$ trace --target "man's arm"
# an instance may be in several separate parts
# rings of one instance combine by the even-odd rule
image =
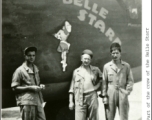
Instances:
[[[107,95],[107,86],[108,82],[107,84],[108,78],[107,71],[105,67],[105,65],[103,69],[102,82],[102,86],[101,93],[102,97],[106,97]]]
[[[101,92],[101,97],[103,98],[103,102],[104,104],[108,104],[107,91],[107,86],[108,88],[107,84],[108,86],[107,80],[108,82],[108,74],[106,69],[104,65],[102,79],[103,79],[102,84],[102,85],[101,89],[102,87]]]
[[[127,82],[126,89],[128,92],[129,95],[133,89],[133,87],[134,81],[133,76],[130,65],[128,66],[127,77]]]
[[[74,82],[75,76],[75,72],[74,70],[73,75],[70,87],[69,92],[69,109],[72,110],[74,109],[74,100],[73,102],[74,98]]]
[[[71,93],[69,95],[69,109],[72,110],[74,109],[74,105],[73,98],[74,100],[74,95],[75,94]]]
[[[15,93],[20,93],[30,91],[37,92],[41,90],[42,89],[38,86],[33,85],[31,86],[21,86],[21,81],[22,83],[21,79],[22,81],[22,77],[20,69],[17,69],[14,73],[12,79],[11,88],[12,86],[13,91],[17,92]]]
[[[102,73],[100,69],[98,67],[98,71],[97,82],[100,82],[101,84],[102,80]]]
[[[93,80],[92,82],[95,87],[96,85],[96,91],[100,91],[100,87],[102,83],[102,74],[101,70],[97,67],[97,73],[96,80]],[[94,81],[95,81],[95,82],[94,83]]]
[[[16,86],[12,88],[14,92],[15,91],[17,93],[30,92],[28,91],[33,92],[37,92],[41,91],[41,87],[33,85],[34,86]]]

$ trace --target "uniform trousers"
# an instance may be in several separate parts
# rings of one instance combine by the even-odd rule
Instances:
[[[76,102],[75,111],[75,120],[99,120],[98,111],[98,103],[97,94],[94,90],[93,92],[86,94],[83,95],[83,105],[78,105],[80,104]]]
[[[46,119],[43,107],[39,106],[29,105],[21,105],[20,108],[21,112],[20,110],[21,114],[21,116],[22,120],[46,120]]]
[[[116,90],[114,85],[108,85],[108,102],[109,100],[107,107],[105,111],[107,115],[108,119],[109,120],[114,120],[115,115],[116,111],[116,108],[120,109],[119,110],[120,120],[128,120],[129,107],[128,96],[127,94],[120,90],[121,89]],[[124,91],[126,90],[124,89],[123,89]]]

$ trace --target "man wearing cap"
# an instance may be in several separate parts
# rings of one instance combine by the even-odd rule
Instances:
[[[102,74],[99,68],[94,66],[90,65],[93,55],[92,51],[90,50],[84,50],[82,53],[81,57],[82,65],[78,68],[74,70],[73,75],[72,81],[70,86],[69,95],[69,109],[72,110],[74,109],[74,105],[75,107],[75,120],[87,120],[87,118],[90,120],[97,120],[99,119],[98,112],[98,103],[97,94],[96,90],[99,88],[102,78]],[[75,106],[74,103],[74,99],[75,101]]]
[[[114,120],[117,106],[119,108],[120,120],[128,120],[129,105],[128,100],[128,96],[132,90],[133,88],[133,84],[134,82],[132,73],[130,65],[128,63],[121,60],[121,46],[117,43],[113,43],[110,48],[111,55],[112,59],[113,60],[104,65],[103,72],[103,84],[101,92],[101,94],[103,98],[103,102],[105,105],[106,111],[105,109],[106,115],[108,120]]]
[[[39,71],[36,65],[32,64],[34,63],[37,50],[37,48],[35,47],[27,47],[24,51],[25,61],[21,66],[17,68],[13,75],[12,80],[11,88],[15,91],[16,95],[16,97],[17,105],[20,106],[20,109],[22,120],[45,120],[45,114],[42,106],[43,100],[42,94],[41,92],[44,88],[45,90],[45,85],[41,84],[40,85]]]

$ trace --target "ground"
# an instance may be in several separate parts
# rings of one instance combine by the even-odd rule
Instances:
[[[130,107],[129,116],[129,120],[142,120],[142,82],[137,82],[139,83],[135,83],[134,86],[133,92],[130,94],[129,99]],[[1,110],[2,112],[2,120],[19,120],[19,107],[14,107],[12,108],[3,109]],[[61,117],[57,116],[56,119],[58,120],[62,119],[61,120],[65,119],[66,120],[72,120],[69,118],[75,118],[70,116],[75,112],[71,112],[71,114],[67,108],[64,109],[60,111],[59,110],[59,115],[63,116]],[[103,107],[102,99],[101,98],[97,98],[99,99],[99,116],[100,120],[105,120],[105,116],[103,115],[105,115]],[[119,117],[118,110],[115,118],[115,120],[120,120]],[[65,116],[67,115],[71,117],[67,117]],[[50,116],[49,118],[51,118]],[[53,120],[52,118],[51,120]]]

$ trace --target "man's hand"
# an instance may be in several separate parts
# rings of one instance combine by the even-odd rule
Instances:
[[[105,97],[101,100],[103,100],[103,104],[108,104],[108,99],[109,98]]]
[[[131,92],[133,90],[133,86],[129,85],[127,85],[126,90]]]
[[[130,95],[130,92],[132,92],[121,88],[120,89],[120,90],[123,94],[128,95]]]
[[[28,86],[31,88],[29,89],[35,92],[37,92],[41,91],[41,87],[33,85],[34,86]]]
[[[40,84],[40,87],[43,91],[45,89],[45,85],[44,84]]]
[[[71,102],[69,104],[69,109],[72,110],[74,109],[74,104],[75,103]]]
[[[127,90],[126,95],[130,95],[130,91],[128,91]]]

